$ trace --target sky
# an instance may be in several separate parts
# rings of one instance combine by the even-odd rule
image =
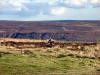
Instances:
[[[100,0],[0,0],[0,20],[10,20],[27,21],[33,21],[50,20],[100,20]]]

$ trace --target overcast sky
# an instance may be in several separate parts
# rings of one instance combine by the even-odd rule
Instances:
[[[26,21],[47,20],[100,20],[100,0],[0,0],[0,20],[17,20],[21,21],[22,20]]]

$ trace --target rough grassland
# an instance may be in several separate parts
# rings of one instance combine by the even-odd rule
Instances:
[[[0,56],[0,75],[68,75],[66,74],[71,75],[100,75],[100,60],[96,59],[80,58],[73,57],[69,56],[61,57],[57,57],[45,55],[32,54],[30,55],[10,54],[5,54],[4,56],[3,54],[1,58]]]
[[[84,43],[87,45],[85,45],[78,43],[69,43],[69,45],[64,44],[64,47],[62,47],[62,43],[56,43],[57,45],[52,48],[45,47],[41,47],[41,45],[44,45],[40,43],[42,41],[40,40],[30,40],[18,39],[20,40],[14,39],[10,39],[10,43],[8,39],[1,39],[0,42],[1,43],[0,48],[0,75],[100,75],[100,57],[99,59],[100,52],[100,44],[94,43]],[[34,46],[35,43],[33,42],[36,42],[36,45]],[[39,43],[37,43],[38,41]],[[61,44],[61,48],[60,46]]]

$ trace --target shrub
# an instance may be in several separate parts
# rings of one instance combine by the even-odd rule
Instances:
[[[29,56],[30,57],[36,57],[36,53],[35,55],[34,53]]]
[[[68,56],[74,56],[74,54],[68,54]]]
[[[76,57],[78,58],[82,58],[82,57],[77,55]]]
[[[0,57],[3,55],[8,54],[12,54],[8,52],[0,52]]]
[[[96,67],[96,70],[99,71],[100,71],[100,67]]]
[[[36,57],[36,54],[30,51],[30,50],[26,50],[25,49],[24,54],[29,55],[29,57]]]
[[[30,55],[28,54],[32,54],[34,53],[28,50],[24,50],[24,54]]]
[[[2,57],[2,55],[0,53],[0,57]]]
[[[48,53],[52,53],[52,51],[48,49],[46,52]]]
[[[66,57],[66,55],[62,54],[60,54],[56,57],[59,58]]]

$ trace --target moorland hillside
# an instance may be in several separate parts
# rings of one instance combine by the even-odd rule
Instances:
[[[99,41],[100,39],[100,21],[76,21],[72,20],[74,21],[70,21],[64,20],[66,21],[0,21],[0,38],[14,38],[29,39],[40,39],[42,40],[47,39],[51,37],[53,39],[57,40],[78,41]]]

